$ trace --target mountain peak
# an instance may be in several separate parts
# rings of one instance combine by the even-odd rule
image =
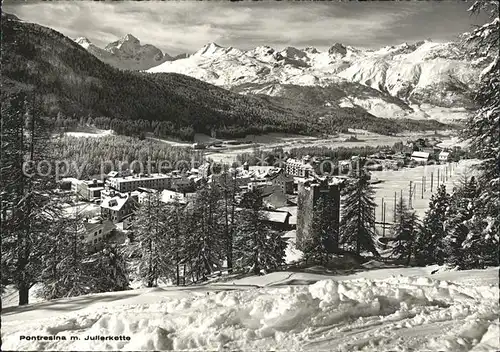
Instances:
[[[210,42],[205,45],[193,55],[202,56],[209,56],[215,54],[222,53],[220,52],[225,51],[226,48],[223,47],[214,42]]]
[[[308,53],[315,54],[319,53],[319,51],[314,47],[306,47],[303,51]]]
[[[346,55],[347,51],[347,49],[343,44],[339,43],[335,43],[332,47],[329,48],[328,53],[331,54],[339,54],[342,56]]]
[[[89,39],[86,37],[79,37],[75,39],[75,43],[76,42],[80,44],[83,43],[91,43]]]
[[[125,36],[109,44],[103,49],[94,45],[87,37],[79,37],[74,41],[100,59],[100,60],[120,69],[135,70],[144,70],[159,65],[164,62],[174,60],[168,54],[164,54],[160,49],[150,44],[141,45],[140,40],[131,34],[126,34]]]
[[[126,34],[121,40],[125,42],[125,41],[128,42],[135,42],[140,43],[139,39],[138,39],[134,36],[131,34]]]
[[[140,46],[140,40],[135,37],[131,34],[127,34],[121,38],[120,39],[109,44],[105,47],[105,50],[112,52],[119,50],[123,51],[128,52],[134,51],[141,47]]]
[[[305,52],[301,50],[291,46],[289,46],[284,49],[281,52],[282,55],[288,58],[294,59],[298,59],[307,58],[307,56]]]
[[[221,48],[223,47],[214,42],[208,42],[210,43],[206,44],[206,47],[212,47]]]
[[[75,42],[86,49],[90,48],[88,47],[92,45],[93,45],[91,41],[86,37],[80,37],[75,39]]]

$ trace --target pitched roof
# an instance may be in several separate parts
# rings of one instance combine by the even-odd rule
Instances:
[[[123,194],[119,193],[118,195],[115,195],[111,197],[104,196],[102,199],[101,206],[102,208],[106,208],[111,210],[118,211],[124,206],[130,197],[128,194]]]
[[[431,153],[427,152],[414,151],[411,156],[413,157],[422,158],[427,158],[425,159],[429,158],[430,154]]]
[[[271,222],[280,223],[286,223],[287,220],[289,216],[291,216],[292,215],[288,212],[274,211],[263,211],[263,213],[267,216],[267,220]]]

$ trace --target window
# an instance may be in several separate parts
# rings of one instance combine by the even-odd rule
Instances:
[[[94,236],[97,236],[97,230],[94,234]]]
[[[102,233],[102,229],[100,229],[99,232],[100,235]]]

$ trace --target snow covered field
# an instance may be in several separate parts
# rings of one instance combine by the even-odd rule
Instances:
[[[114,133],[113,130],[107,130],[93,129],[89,129],[89,131],[87,132],[65,132],[65,135],[76,137],[101,137],[111,135]]]
[[[478,160],[470,159],[465,159],[451,165],[450,163],[438,165],[431,165],[419,166],[412,168],[406,168],[396,171],[391,170],[377,171],[371,171],[372,177],[379,179],[383,182],[374,185],[375,192],[375,200],[377,205],[376,214],[376,220],[382,222],[382,198],[386,206],[386,222],[391,223],[394,217],[394,194],[399,202],[402,190],[403,198],[407,205],[410,193],[410,181],[412,181],[412,208],[421,219],[424,216],[427,209],[432,194],[436,192],[438,183],[437,184],[438,171],[440,179],[439,185],[445,183],[448,194],[452,192],[453,187],[457,185],[463,175],[469,178],[473,175],[473,166],[478,163]],[[434,176],[433,188],[431,193],[431,176]],[[423,186],[422,179],[425,175],[425,187]],[[424,188],[423,197],[422,196],[422,188]]]
[[[181,350],[185,349],[196,350],[238,349],[248,351],[266,350],[341,351],[361,350],[369,351],[492,351],[500,349],[499,338],[498,268],[466,271],[445,271],[436,266],[422,268],[398,268],[369,270],[346,276],[328,276],[319,274],[280,272],[258,277],[250,277],[230,282],[185,288],[166,287],[84,296],[4,309],[2,313],[2,350]],[[26,340],[27,336],[58,336],[61,340]],[[84,340],[94,336],[114,338],[112,340]],[[306,282],[312,285],[300,285]]]

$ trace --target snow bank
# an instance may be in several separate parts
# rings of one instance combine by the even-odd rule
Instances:
[[[4,291],[1,296],[2,304],[3,309],[7,307],[17,306],[19,301],[18,292],[17,288],[13,285],[7,285]],[[29,302],[32,303],[41,302],[44,300],[42,296],[41,290],[43,289],[43,284],[35,284],[29,291]]]
[[[10,350],[209,350],[221,349],[268,350],[330,350],[346,351],[357,349],[369,351],[378,350],[434,350],[449,351],[498,349],[498,324],[499,304],[498,285],[477,284],[471,285],[418,276],[400,276],[381,279],[360,278],[342,281],[322,280],[312,285],[278,287],[215,292],[150,290],[134,298],[129,290],[126,304],[106,304],[106,298],[118,293],[104,295],[98,310],[95,305],[68,313],[50,316],[41,311],[38,319],[22,320],[22,313],[10,312],[3,317],[2,336],[3,348]],[[65,336],[67,340],[51,341],[21,340],[21,335]],[[119,336],[123,340],[84,340],[89,336]],[[466,277],[474,272],[448,272],[443,274]],[[489,269],[483,271],[488,278],[496,277],[498,271]],[[80,299],[68,300],[68,308]],[[75,336],[79,339],[71,340],[69,336]]]
[[[92,137],[101,137],[111,135],[114,133],[113,130],[100,130],[96,129],[96,130],[89,132],[65,132],[65,135],[75,137],[85,137],[83,138]]]

